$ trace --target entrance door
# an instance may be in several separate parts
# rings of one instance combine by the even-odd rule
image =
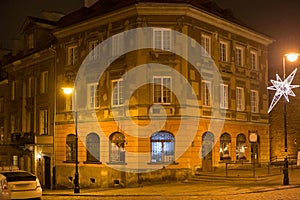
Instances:
[[[253,143],[251,143],[251,162],[253,163],[257,163],[258,166],[259,163],[259,155],[258,157],[259,153],[259,143],[257,142]]]
[[[207,132],[203,134],[202,139],[202,170],[205,171],[211,171],[213,170],[212,159],[213,158],[212,151],[214,139],[214,135],[210,132]]]
[[[45,167],[44,174],[45,187],[48,189],[51,189],[51,161],[50,157],[46,156],[44,156],[44,163]]]

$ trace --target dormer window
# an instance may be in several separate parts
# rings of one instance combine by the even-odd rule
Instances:
[[[27,49],[33,49],[34,47],[34,34],[32,33],[28,35],[27,42]]]

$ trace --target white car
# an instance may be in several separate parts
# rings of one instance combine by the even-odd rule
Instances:
[[[21,170],[8,170],[6,171],[0,171],[0,199],[32,199],[30,198],[37,199],[41,199],[42,195],[42,188],[38,179],[36,176],[29,172]]]

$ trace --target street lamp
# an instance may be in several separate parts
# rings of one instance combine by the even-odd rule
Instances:
[[[74,187],[74,193],[80,193],[79,181],[78,164],[78,119],[77,112],[76,95],[76,90],[74,86],[74,88],[70,87],[63,87],[63,92],[68,95],[74,93],[74,99],[73,103],[75,119],[75,170]]]
[[[289,185],[288,165],[287,152],[287,132],[286,115],[286,104],[287,100],[285,97],[283,103],[284,121],[284,148],[285,154],[283,172],[284,176],[283,183],[285,185]],[[299,55],[299,53],[288,53],[283,56],[283,78],[285,81],[286,77],[286,59],[291,62],[293,62],[297,60]]]

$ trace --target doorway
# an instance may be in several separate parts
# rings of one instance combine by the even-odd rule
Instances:
[[[51,161],[50,157],[46,156],[44,156],[44,167],[45,165],[44,172],[44,178],[45,188],[50,189],[51,189]]]

